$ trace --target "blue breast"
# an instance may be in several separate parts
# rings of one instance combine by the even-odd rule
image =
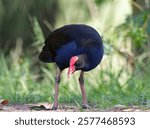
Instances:
[[[95,47],[91,48],[79,47],[76,42],[77,41],[71,41],[71,42],[66,44],[66,45],[61,46],[61,48],[57,49],[56,52],[55,61],[59,68],[63,70],[64,69],[68,67],[69,67],[69,62],[71,57],[74,56],[82,54],[87,54],[89,60],[89,64],[87,68],[83,69],[84,71],[88,71],[96,67],[100,62],[103,56],[103,46],[100,47],[102,48]]]
[[[77,48],[77,46],[76,41],[71,41],[73,42],[68,43],[65,45],[61,46],[61,48],[57,49],[56,52],[55,61],[57,65],[58,65],[60,69],[63,69],[69,67],[69,63],[70,59],[72,56],[79,55],[82,51],[82,50]]]

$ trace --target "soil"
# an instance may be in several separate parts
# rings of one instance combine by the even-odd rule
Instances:
[[[36,104],[25,104],[19,105],[21,104],[16,104],[0,105],[0,112],[32,112],[36,111],[53,112],[150,112],[150,108],[144,108],[144,109],[138,106],[134,106],[126,107],[122,105],[117,105],[111,108],[103,109],[98,108],[94,107],[90,107],[89,109],[83,109],[80,107],[75,106],[71,105],[63,104],[60,105],[57,110],[51,110],[52,108],[52,104],[46,103],[40,103]]]

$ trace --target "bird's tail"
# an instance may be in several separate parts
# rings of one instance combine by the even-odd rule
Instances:
[[[51,53],[47,51],[42,51],[39,55],[39,60],[46,63],[53,63],[54,61],[52,58]]]

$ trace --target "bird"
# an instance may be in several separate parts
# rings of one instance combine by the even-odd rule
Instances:
[[[46,63],[55,63],[57,68],[57,70],[55,80],[55,88],[54,101],[53,105],[52,110],[57,110],[58,108],[58,98],[59,86],[61,78],[61,74],[64,69],[68,68],[68,79],[75,71],[80,71],[79,80],[80,87],[82,95],[82,108],[85,109],[89,108],[88,101],[87,103],[87,98],[84,83],[84,72],[88,72],[96,67],[100,64],[103,57],[104,52],[104,48],[101,36],[100,35],[94,28],[88,25],[82,24],[68,24],[56,29],[49,34],[46,39],[44,43],[44,45],[39,55],[39,60]]]

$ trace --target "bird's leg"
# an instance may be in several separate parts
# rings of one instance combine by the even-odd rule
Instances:
[[[89,108],[88,104],[87,103],[87,99],[84,85],[84,79],[83,75],[84,77],[84,73],[85,72],[81,71],[79,79],[80,86],[82,94],[82,103],[84,104],[81,106],[85,109]]]
[[[52,110],[57,110],[58,106],[58,97],[59,87],[60,79],[61,71],[62,70],[58,69],[56,74],[55,83],[55,91],[54,102]]]

